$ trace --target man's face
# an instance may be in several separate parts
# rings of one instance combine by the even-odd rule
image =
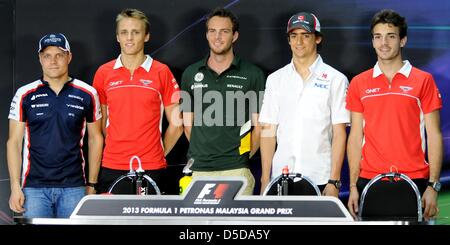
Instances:
[[[227,53],[232,50],[232,44],[237,40],[238,36],[238,32],[233,33],[232,28],[232,23],[229,18],[214,16],[209,20],[206,35],[211,52],[218,55],[222,55]]]
[[[72,54],[66,51],[61,50],[59,47],[53,46],[49,46],[39,53],[39,58],[42,68],[43,72],[44,80],[52,80],[61,78],[68,75],[68,66],[72,58]]]
[[[378,57],[378,60],[393,60],[397,58],[401,58],[401,49],[406,43],[407,38],[400,39],[399,28],[391,24],[381,23],[375,25],[372,31],[372,43]]]
[[[321,41],[321,37],[314,34],[315,33],[310,33],[303,29],[295,29],[288,34],[289,36],[288,40],[290,45],[293,57],[298,58],[309,58],[317,54],[317,46]]]
[[[136,55],[144,51],[144,44],[150,39],[150,35],[145,33],[145,23],[139,19],[133,18],[125,18],[120,20],[117,27],[117,32],[116,34],[117,40],[120,44],[121,49],[121,53],[125,55]]]

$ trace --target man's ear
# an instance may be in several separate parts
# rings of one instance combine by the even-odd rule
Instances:
[[[403,37],[400,41],[400,47],[402,48],[406,45],[407,41],[407,36]]]
[[[316,35],[316,41],[315,41],[318,46],[322,41],[322,36],[320,35]]]
[[[239,36],[239,32],[237,31],[235,31],[233,35],[233,39],[232,43],[233,43],[237,40]]]
[[[69,65],[72,59],[72,53],[70,52],[68,52],[68,63]]]

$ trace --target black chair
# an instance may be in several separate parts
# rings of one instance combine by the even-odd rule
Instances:
[[[155,181],[149,176],[145,174],[145,172],[142,168],[140,158],[134,155],[130,160],[130,171],[125,175],[123,175],[116,179],[111,185],[108,191],[108,194],[126,194],[145,195],[152,194],[161,195],[161,192]],[[132,164],[133,164],[133,160],[137,160],[138,164],[138,168],[134,171]]]
[[[422,221],[422,213],[421,196],[417,186],[409,177],[403,174],[390,172],[390,173],[379,174],[371,180],[365,187],[361,195],[358,215],[360,220],[388,220],[411,221]]]
[[[285,190],[286,184],[283,186],[283,174],[273,179],[267,186],[263,194],[264,195],[305,195],[320,196],[321,194],[319,188],[307,177],[301,174],[297,173],[289,173],[288,178],[286,178],[287,184],[287,191]]]

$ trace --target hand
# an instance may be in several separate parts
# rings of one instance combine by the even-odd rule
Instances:
[[[428,186],[424,193],[422,197],[422,208],[424,208],[424,212],[423,214],[424,218],[428,219],[431,218],[435,218],[438,216],[439,210],[437,206],[437,200],[438,194],[432,187]]]
[[[326,185],[322,193],[322,195],[327,196],[333,196],[338,198],[339,190],[340,189],[338,189],[332,184],[326,184]]]
[[[348,208],[350,213],[353,217],[356,220],[358,216],[357,216],[359,209],[359,195],[358,191],[356,187],[350,187],[350,193],[348,203]]]
[[[23,192],[20,188],[19,188],[12,191],[11,194],[9,201],[9,205],[11,210],[17,213],[22,213],[26,210],[23,207],[23,206],[25,199]]]
[[[90,186],[86,186],[86,194],[88,195],[95,194],[97,193],[94,187]]]
[[[261,177],[261,184],[260,195],[263,195],[266,188],[270,181],[270,178],[265,178]]]

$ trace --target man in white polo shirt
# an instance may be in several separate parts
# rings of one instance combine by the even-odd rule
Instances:
[[[279,176],[284,166],[288,166],[290,171],[299,173],[310,178],[319,188],[324,195],[338,196],[340,185],[340,174],[345,152],[346,134],[345,125],[350,122],[349,112],[345,108],[345,97],[348,84],[348,80],[345,75],[323,62],[321,57],[318,53],[323,38],[319,21],[315,15],[311,13],[302,12],[292,16],[289,20],[287,28],[288,40],[292,53],[292,62],[271,74],[267,80],[265,95],[259,121],[263,127],[261,138],[262,171],[261,182],[261,193],[263,193],[271,178]]]

